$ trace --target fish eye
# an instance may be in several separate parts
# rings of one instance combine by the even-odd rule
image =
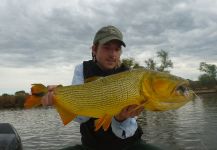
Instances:
[[[176,92],[180,95],[185,95],[183,96],[188,95],[189,91],[187,87],[182,85],[181,85],[177,87]]]
[[[180,86],[176,89],[179,91],[184,92],[185,91],[185,87],[184,86]]]

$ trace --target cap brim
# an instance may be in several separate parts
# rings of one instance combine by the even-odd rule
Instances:
[[[126,44],[119,38],[115,36],[110,36],[108,37],[107,37],[103,39],[102,38],[99,42],[100,44],[104,44],[112,40],[116,40],[120,41],[123,46],[126,47]]]

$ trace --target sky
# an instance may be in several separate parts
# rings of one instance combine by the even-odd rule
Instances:
[[[144,61],[150,58],[157,60],[156,52],[162,50],[167,51],[174,65],[170,70],[172,74],[188,79],[197,80],[202,73],[198,70],[200,62],[204,62],[217,65],[217,0],[211,0],[136,0],[131,1],[121,0],[39,0],[1,0],[0,7],[0,94],[6,93],[11,94],[17,91],[24,90],[29,93],[32,83],[42,83],[46,85],[59,84],[66,85],[70,85],[72,80],[74,67],[86,60],[91,59],[91,48],[93,39],[95,34],[101,27],[109,25],[114,25],[122,31],[127,48],[123,48],[122,58],[133,58],[141,65],[145,65]]]

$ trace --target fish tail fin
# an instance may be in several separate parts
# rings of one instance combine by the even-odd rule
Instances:
[[[107,131],[111,123],[112,117],[112,116],[105,114],[103,117],[96,120],[95,121],[95,131],[98,131],[102,126],[105,132],[106,131]]]
[[[31,91],[31,95],[27,97],[26,101],[25,99],[24,107],[26,108],[30,108],[38,106],[41,104],[41,99],[48,91],[46,87],[42,84],[32,84]]]
[[[69,110],[64,109],[64,107],[60,106],[62,105],[58,103],[58,100],[57,102],[55,95],[54,97],[54,103],[57,110],[59,114],[63,124],[66,125],[70,122],[76,117],[77,117],[77,115],[72,113],[72,112],[67,111]]]

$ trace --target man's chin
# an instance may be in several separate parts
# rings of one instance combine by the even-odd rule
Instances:
[[[108,64],[105,66],[107,70],[111,70],[115,68],[117,66],[114,64]]]

